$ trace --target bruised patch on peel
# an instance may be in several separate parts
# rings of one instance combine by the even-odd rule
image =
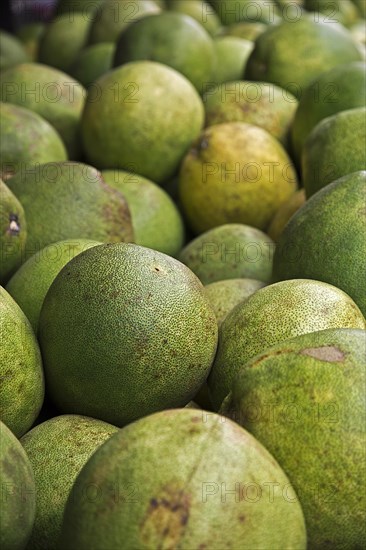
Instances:
[[[331,362],[339,362],[343,361],[345,357],[345,353],[338,348],[334,346],[324,346],[320,347],[312,348],[307,348],[301,351],[301,355],[306,355],[322,361]]]

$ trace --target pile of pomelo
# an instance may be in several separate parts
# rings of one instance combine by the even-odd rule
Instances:
[[[366,152],[365,1],[358,0],[59,0],[50,22],[30,21],[12,34],[0,31],[0,479],[1,485],[0,546],[2,550],[249,550],[360,549],[366,547]]]

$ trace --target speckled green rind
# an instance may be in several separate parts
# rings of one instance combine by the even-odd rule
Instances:
[[[132,241],[133,233],[129,208],[125,199],[122,194],[105,183],[100,173],[95,168],[81,163],[68,162],[40,165],[27,173],[19,173],[8,181],[8,186],[21,202],[24,208],[27,219],[27,228],[26,259],[49,244],[68,239],[89,239],[104,242]]]
[[[10,294],[20,307],[30,322],[36,335],[37,333],[39,316],[43,302],[48,290],[59,271],[76,255],[93,246],[102,244],[101,242],[82,239],[68,239],[70,240],[56,242],[49,245],[33,255],[20,267],[8,282],[6,286],[6,291]]]
[[[22,256],[25,246],[27,233],[25,216],[23,207],[15,196],[0,178],[0,283],[3,285],[22,262]]]
[[[366,247],[365,235],[366,231],[365,203],[366,195],[366,171],[360,171],[343,177],[328,185],[308,200],[292,218],[284,230],[276,248],[273,263],[273,281],[303,277],[317,279],[335,285],[348,293],[366,317],[366,298],[364,290]]]
[[[25,108],[7,103],[0,103],[0,116],[1,120],[0,131],[0,153],[1,157],[0,168],[0,175],[5,181],[14,174],[19,171],[25,172],[32,171],[33,167],[36,165],[48,162],[57,162],[67,160],[67,153],[65,147],[61,138],[57,131],[41,116]]]
[[[21,438],[21,443],[28,456],[34,472],[37,501],[36,514],[31,537],[27,546],[27,550],[55,550],[60,533],[64,509],[73,484],[81,469],[95,451],[118,430],[115,426],[89,417],[74,415],[62,415],[48,420],[37,426]]]
[[[77,80],[87,88],[88,88],[99,78],[112,68],[112,64],[115,50],[115,43],[105,42],[107,43],[100,43],[86,47],[79,54],[69,69],[69,73]]]
[[[64,142],[70,159],[77,160],[81,153],[81,145],[79,133],[79,124],[86,94],[86,90],[76,81],[68,75],[56,69],[37,63],[27,63],[18,65],[0,74],[0,83],[1,89],[0,96],[2,101],[22,106],[39,114],[57,130]],[[29,94],[30,89],[34,92]]]
[[[366,474],[365,391],[366,384],[365,331],[348,329],[330,329],[297,337],[270,348],[247,363],[241,368],[232,385],[232,392],[224,403],[225,413],[249,430],[272,453],[289,477],[297,493],[304,512],[308,535],[308,547],[313,549],[336,548],[348,549],[363,548],[366,544],[365,512],[366,502],[363,487]]]
[[[164,182],[173,176],[193,140],[197,138],[203,125],[204,111],[202,100],[193,86],[185,77],[173,69],[162,64],[150,61],[137,61],[129,63],[111,71],[96,81],[94,91],[88,95],[82,119],[82,135],[85,152],[91,163],[102,169],[118,168],[137,173],[157,183]]]
[[[66,72],[87,43],[88,35],[92,20],[90,14],[81,13],[73,11],[59,16],[51,21],[48,25],[40,40],[38,56],[38,61],[43,64],[53,67]]]
[[[0,529],[0,547],[4,550],[24,550],[30,536],[35,516],[36,498],[34,476],[30,462],[19,441],[4,423],[0,421],[0,483],[2,494],[2,499]]]
[[[44,395],[44,378],[42,366],[42,361],[38,344],[30,324],[22,311],[9,294],[0,285],[0,377],[1,381],[0,396],[0,418],[18,438],[22,435],[32,426],[42,406]]]
[[[207,91],[203,99],[206,116],[206,126],[228,122],[243,122],[259,126],[266,130],[283,144],[287,146],[289,131],[298,103],[295,97],[287,91],[277,86],[266,83],[239,80],[225,83]]]
[[[194,233],[201,233],[217,226],[229,223],[241,223],[265,230],[279,206],[289,198],[297,188],[297,178],[293,164],[283,146],[265,130],[254,125],[240,122],[231,122],[214,125],[205,129],[193,144],[181,163],[179,179],[179,199],[188,224]]]
[[[240,368],[252,357],[280,342],[299,335],[329,328],[366,328],[366,321],[359,309],[350,297],[341,290],[331,285],[318,281],[302,279],[296,279],[273,284],[260,289],[230,312],[221,325],[219,335],[219,344],[216,357],[208,381],[212,401],[217,411],[230,389],[233,379]]]
[[[300,160],[302,148],[306,138],[314,127],[323,119],[341,111],[364,106],[366,94],[366,89],[365,62],[360,61],[356,61],[351,63],[343,64],[323,73],[311,83],[303,92],[296,111],[291,129],[291,137],[292,147],[297,159]]]
[[[306,139],[302,152],[302,178],[307,197],[311,196],[328,184],[346,175],[366,168],[366,106],[343,111],[322,120],[316,125]]]
[[[162,408],[182,406],[190,401],[206,378],[214,358],[217,342],[217,321],[200,281],[187,267],[167,255],[133,244],[114,244],[94,247],[73,258],[60,272],[52,284],[43,304],[39,325],[39,334],[50,396],[60,411],[84,414],[107,421],[119,426]]]
[[[134,242],[139,245],[145,246],[175,257],[181,250],[184,242],[185,232],[182,217],[176,205],[167,193],[159,186],[137,174],[115,170],[107,170],[101,172],[104,179],[109,185],[122,193],[126,198],[131,212],[132,222],[135,237]]]
[[[206,30],[211,35],[215,35],[221,27],[221,23],[218,16],[207,1],[201,0],[198,2],[193,2],[190,0],[166,0],[166,9],[186,14],[197,20]]]
[[[160,12],[160,8],[153,0],[137,0],[127,3],[127,0],[115,0],[112,2],[106,1],[96,12],[92,22],[88,38],[90,44],[111,41],[116,42],[121,32],[127,27],[135,21],[143,17]]]
[[[28,56],[20,40],[15,36],[1,29],[0,34],[0,71],[6,70],[8,68],[24,62],[28,61]]]
[[[256,291],[266,286],[263,282],[247,278],[241,278],[237,279],[221,280],[208,284],[205,288],[207,298],[208,297],[213,308],[219,325],[220,325],[226,316],[238,303],[243,301]]]
[[[290,91],[295,97],[299,98],[306,87],[317,77],[325,71],[337,65],[363,60],[362,55],[359,48],[348,31],[341,25],[335,23],[330,24],[320,19],[318,23],[314,21],[313,16],[309,14],[294,21],[284,21],[278,25],[270,25],[265,32],[259,35],[255,43],[255,47],[246,64],[245,79],[270,82]]]
[[[272,260],[274,249],[274,243],[266,234],[256,228],[241,224],[226,224],[221,225],[202,234],[186,245],[179,255],[179,259],[196,274],[204,285],[226,279],[250,278],[269,283],[272,273]]]
[[[270,454],[247,432],[233,422],[218,415],[187,408],[160,412],[144,418],[124,428],[110,438],[90,459],[79,475],[68,500],[58,549],[70,548],[102,550],[118,548],[132,549],[213,548],[249,548],[253,550],[267,548],[306,549],[306,536],[302,511],[288,479]],[[88,499],[85,487],[98,488],[98,498]]]

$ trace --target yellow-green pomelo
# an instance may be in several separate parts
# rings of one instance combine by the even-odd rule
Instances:
[[[0,418],[18,438],[30,428],[37,417],[42,405],[44,396],[44,379],[41,356],[37,340],[29,322],[20,308],[4,288],[0,286],[0,376],[1,380],[0,397]]]
[[[240,22],[242,21],[271,23],[278,20],[279,11],[275,1],[271,0],[256,0],[254,3],[253,0],[209,0],[217,12],[224,26]]]
[[[62,71],[68,72],[69,67],[74,61],[81,50],[85,47],[91,22],[91,18],[82,13],[72,11],[71,13],[66,13],[55,18],[48,24],[41,38],[39,46],[38,60],[40,63],[54,67]]]
[[[4,550],[23,550],[26,546],[30,536],[35,516],[36,502],[36,494],[34,476],[31,464],[22,446],[16,437],[0,419],[0,482],[2,498],[0,529],[0,547]]]
[[[49,550],[56,549],[61,527],[64,509],[73,484],[83,466],[98,448],[118,430],[115,426],[89,417],[74,415],[61,415],[53,418],[35,427],[21,438],[21,443],[28,456],[34,472],[35,486],[37,497],[36,514],[31,536],[26,549]],[[89,488],[84,488],[88,492]]]
[[[122,193],[126,198],[131,214],[135,243],[162,252],[171,256],[177,256],[183,246],[185,233],[182,217],[176,205],[167,193],[159,186],[144,177],[128,172],[115,170],[111,171],[102,171],[102,176],[107,183]]]
[[[197,20],[206,30],[210,35],[215,36],[221,27],[221,23],[219,18],[215,11],[208,1],[202,0],[198,0],[194,1],[190,0],[167,0],[167,4],[166,8],[173,11],[186,14]]]
[[[273,271],[274,281],[303,277],[321,280],[339,287],[351,296],[366,317],[366,298],[364,290],[364,280],[366,268],[366,222],[365,211],[366,189],[366,171],[361,171],[343,177],[328,185],[310,198],[291,219],[284,230],[276,248],[274,256]]]
[[[206,117],[205,126],[229,122],[243,122],[258,126],[264,129],[280,141],[283,145],[287,146],[289,132],[298,104],[297,99],[289,92],[275,85],[267,83],[238,80],[224,83],[218,86],[211,86],[206,92],[203,98]]]
[[[246,300],[237,306],[227,315],[220,328],[218,351],[208,381],[213,404],[218,409],[231,388],[232,381],[242,365],[254,356],[273,345],[299,335],[329,328],[366,328],[366,322],[360,310],[352,299],[341,290],[333,286],[319,281],[304,279],[296,279],[272,284],[258,290]]]
[[[38,52],[40,39],[46,27],[45,23],[41,22],[30,22],[22,25],[16,31],[16,35],[18,39],[22,42],[24,48],[28,55],[30,61],[35,61],[38,57]]]
[[[268,229],[268,234],[274,242],[277,242],[290,218],[294,215],[305,202],[306,200],[305,193],[305,189],[299,189],[278,209],[274,216]]]
[[[366,418],[365,411],[366,363],[365,359],[366,331],[340,328],[319,331],[297,337],[267,349],[263,354],[258,355],[242,366],[232,385],[232,392],[224,402],[223,411],[253,434],[273,455],[291,480],[303,509],[307,528],[309,548],[322,550],[327,547],[348,549],[365,547],[366,543],[365,513],[366,505],[366,494],[361,488],[366,475]]]
[[[76,255],[93,246],[102,244],[101,242],[82,239],[69,239],[69,240],[52,243],[30,257],[16,272],[8,282],[6,286],[7,291],[18,304],[30,322],[36,335],[37,333],[39,316],[43,302],[48,290],[59,271]]]
[[[1,90],[0,97],[2,101],[21,106],[37,113],[50,123],[58,132],[64,142],[70,159],[76,160],[81,155],[81,146],[79,132],[79,124],[86,95],[86,91],[81,84],[66,74],[51,67],[37,63],[27,63],[18,65],[3,72],[0,78]]]
[[[302,169],[302,178],[307,197],[309,197],[328,184],[346,175],[366,168],[366,106],[353,109],[342,111],[324,119],[317,124],[308,136],[304,144],[301,161]]]
[[[265,230],[280,205],[288,199],[298,187],[295,170],[291,160],[282,145],[264,129],[245,123],[231,122],[211,126],[205,129],[194,143],[181,164],[179,184],[179,195],[182,208],[191,229],[196,233],[201,233],[217,226],[229,223],[241,223]]]
[[[172,11],[163,11],[163,12],[146,16],[136,21],[123,30],[118,39],[114,59],[114,66],[118,67],[132,61],[145,60],[155,61],[167,65],[185,76],[201,94],[206,82],[212,80],[215,63],[215,52],[214,43],[211,37],[201,24],[188,15]]]
[[[119,168],[135,172],[157,183],[164,182],[173,176],[191,144],[198,136],[203,126],[204,110],[201,98],[191,83],[182,75],[170,67],[151,61],[134,61],[109,72],[95,82],[99,96],[98,101],[94,93],[89,92],[82,119],[82,134],[85,152],[90,162],[101,169]]]
[[[5,181],[16,173],[19,172],[23,174],[33,170],[34,166],[44,163],[51,162],[65,161],[67,158],[67,153],[65,147],[61,138],[57,131],[41,116],[29,110],[19,106],[1,102],[0,105],[0,116],[1,120],[0,131],[0,175]]]
[[[262,281],[246,278],[239,278],[237,279],[220,280],[209,284],[205,286],[206,293],[214,310],[219,326],[226,316],[238,303],[243,301],[255,292],[266,285]]]
[[[272,261],[274,249],[274,243],[266,234],[256,228],[241,224],[225,224],[214,228],[200,235],[186,245],[179,255],[179,259],[195,273],[204,285],[225,279],[252,278],[265,282],[269,282],[272,274]]]
[[[111,41],[116,42],[121,32],[135,21],[148,15],[161,12],[160,7],[152,0],[135,0],[132,2],[128,0],[106,0],[95,12],[91,26],[88,39],[90,44]]]
[[[19,267],[22,262],[22,255],[25,248],[27,233],[25,216],[23,207],[16,197],[0,178],[0,284],[6,282],[15,270]]]
[[[1,29],[0,32],[0,71],[6,70],[8,68],[24,62],[28,61],[28,56],[26,51],[23,45],[19,39],[15,36]]]
[[[57,163],[40,164],[27,173],[20,172],[8,181],[9,188],[22,203],[27,219],[27,236],[25,260],[32,254],[40,251],[49,244],[68,239],[88,239],[105,242],[133,241],[133,231],[130,213],[126,200],[122,194],[108,185],[96,169],[83,163],[69,162]]]
[[[313,81],[309,85],[303,92],[296,111],[291,129],[291,136],[292,148],[298,162],[301,157],[301,153],[305,140],[313,128],[323,119],[342,111],[364,106],[366,94],[366,79],[365,72],[366,66],[364,62],[360,61],[339,65],[323,73]]]
[[[304,8],[308,11],[313,13],[315,20],[321,20],[329,24],[334,23],[340,23],[346,27],[349,27],[353,22],[357,20],[360,14],[355,4],[352,0],[334,0],[330,2],[327,0],[304,0],[303,2]]]
[[[255,21],[254,22],[246,21],[235,23],[222,27],[220,35],[228,36],[232,36],[249,40],[254,42],[259,35],[266,30],[267,24]]]
[[[247,62],[245,76],[249,80],[256,80],[270,82],[290,91],[295,97],[300,98],[303,91],[313,80],[325,71],[337,65],[362,60],[362,55],[359,48],[348,31],[341,25],[336,23],[330,24],[323,21],[316,22],[309,16],[304,16],[294,21],[284,21],[277,25],[268,26],[267,30],[258,36],[253,50]]]
[[[211,86],[213,82],[217,84],[234,81],[234,80],[241,79],[244,73],[246,62],[254,46],[253,42],[245,39],[231,36],[218,36],[214,41],[215,52],[216,60],[215,69],[212,74],[212,82],[209,82]]]
[[[290,482],[273,457],[246,431],[235,423],[216,414],[186,408],[160,412],[141,419],[117,432],[94,454],[80,473],[67,502],[59,548],[70,548],[102,550],[116,548],[160,549],[248,548],[252,549],[277,548],[302,550],[306,548],[306,533],[302,511]],[[84,488],[98,483],[99,498],[88,499]]]
[[[94,82],[112,68],[113,59],[115,51],[115,43],[111,42],[103,42],[85,47],[78,55],[73,63],[69,68],[69,73],[85,87],[90,88]]]
[[[60,411],[84,414],[110,422],[120,426],[160,409],[185,405],[191,400],[208,375],[216,351],[217,339],[217,320],[200,281],[188,268],[175,259],[154,250],[136,245],[123,243],[93,247],[73,258],[59,273],[49,289],[43,304],[39,324],[39,334],[50,396]]]

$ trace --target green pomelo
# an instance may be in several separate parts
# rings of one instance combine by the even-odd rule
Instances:
[[[277,463],[261,444],[234,422],[217,415],[186,408],[165,411],[148,416],[124,428],[110,438],[91,458],[78,476],[67,503],[59,548],[70,548],[102,550],[116,548],[160,549],[186,548],[248,548],[253,549],[274,548],[302,550],[306,548],[306,534],[302,511],[290,482]],[[88,500],[85,487],[98,483],[99,498]],[[270,483],[273,491],[269,492]]]
[[[23,24],[16,32],[17,38],[21,40],[23,46],[26,51],[30,61],[34,61],[38,58],[38,54],[39,46],[40,39],[46,27],[45,23],[41,22],[31,22]]]
[[[115,67],[134,61],[147,60],[158,62],[169,66],[185,76],[201,94],[206,82],[212,80],[215,63],[215,53],[214,42],[203,26],[190,16],[172,11],[165,11],[160,13],[146,16],[129,25],[119,36],[117,43],[114,61]]]
[[[277,242],[290,218],[294,215],[305,202],[306,200],[305,193],[305,189],[299,189],[279,208],[274,216],[268,229],[268,234],[274,242]]]
[[[44,300],[39,323],[39,334],[46,372],[50,396],[60,410],[93,416],[120,426],[160,409],[185,405],[191,400],[206,378],[214,358],[217,342],[217,321],[199,280],[186,266],[165,254],[133,244],[114,244],[94,247],[73,258],[58,274]]]
[[[256,39],[255,46],[247,62],[245,77],[249,80],[258,80],[276,84],[292,93],[295,97],[300,98],[303,91],[315,78],[320,76],[323,72],[341,64],[362,60],[362,55],[359,48],[348,31],[340,24],[328,24],[323,21],[316,22],[309,16],[293,21],[284,21],[278,25],[272,25]]]
[[[262,281],[246,278],[237,278],[239,279],[220,280],[206,285],[206,294],[213,308],[219,325],[220,325],[226,316],[238,303],[243,301],[255,292],[266,285]]]
[[[302,279],[297,279],[273,284],[256,291],[253,295],[233,309],[224,320],[220,328],[218,351],[208,381],[212,402],[217,410],[230,390],[233,379],[243,364],[269,347],[293,337],[328,328],[366,328],[366,321],[359,309],[350,297],[341,290],[331,285],[318,281]]]
[[[216,57],[216,62],[215,69],[213,72],[212,81],[217,84],[234,81],[242,78],[247,60],[254,46],[254,43],[248,40],[231,36],[219,36],[214,41],[214,45]]]
[[[342,111],[324,119],[318,123],[308,136],[304,144],[301,161],[302,167],[302,177],[307,197],[309,197],[328,184],[346,175],[366,169],[366,107],[360,107],[353,109]]]
[[[125,196],[130,209],[134,234],[134,242],[139,245],[154,249],[174,257],[178,255],[183,245],[185,233],[182,217],[176,205],[167,193],[159,186],[137,174],[117,170],[113,171],[103,171],[102,176],[109,185],[119,191]]]
[[[88,89],[99,78],[112,68],[112,66],[115,50],[115,44],[111,42],[104,43],[100,43],[86,47],[79,54],[69,69],[70,74],[84,86]]]
[[[241,21],[243,22],[234,23],[230,25],[223,27],[219,35],[232,36],[249,40],[254,42],[259,35],[266,30],[268,24],[258,22]]]
[[[42,163],[64,161],[67,159],[67,153],[65,147],[61,138],[57,131],[41,116],[25,108],[7,103],[0,103],[0,116],[1,120],[0,131],[0,175],[6,183],[8,179],[18,172],[23,174],[33,170],[34,167]]]
[[[335,67],[330,70],[323,73],[311,83],[303,92],[297,108],[291,129],[291,139],[293,151],[298,161],[300,160],[302,148],[307,137],[315,126],[322,120],[327,117],[342,111],[364,106],[366,94],[366,83],[365,70],[366,66],[364,62],[357,61]]]
[[[42,116],[46,120],[56,129],[63,140],[67,150],[69,158],[75,160],[81,156],[81,146],[79,132],[79,124],[85,100],[86,90],[76,81],[68,75],[56,69],[37,63],[27,63],[18,65],[2,73],[0,78],[1,90],[0,97],[2,101],[21,106],[31,110]]]
[[[40,251],[46,246],[61,240],[72,239],[90,239],[95,241],[110,242],[130,241],[134,238],[130,213],[126,200],[122,194],[108,185],[96,169],[85,164],[72,162],[54,163],[39,165],[27,173],[19,173],[8,181],[9,187],[21,202],[23,206],[27,220],[27,230],[26,257]]]
[[[116,42],[122,31],[135,21],[148,15],[161,12],[160,7],[152,0],[135,0],[132,2],[128,0],[106,0],[96,12],[93,18],[89,34],[89,43],[92,44],[103,42]]]
[[[20,308],[8,293],[0,285],[0,377],[1,381],[0,396],[0,418],[18,438],[30,428],[37,417],[42,405],[44,396],[44,380],[40,350],[35,336],[29,322]]]
[[[26,51],[23,45],[19,39],[15,36],[1,29],[0,32],[0,71],[6,70],[8,68],[24,62],[28,62],[28,56]]]
[[[101,242],[82,239],[71,239],[69,240],[52,243],[30,257],[16,272],[8,282],[6,286],[6,290],[18,304],[30,322],[36,335],[37,333],[39,316],[43,302],[48,290],[59,271],[76,255],[91,247],[102,244]]]
[[[326,186],[307,201],[291,219],[281,235],[274,255],[273,276],[276,281],[302,277],[320,280],[335,285],[351,296],[366,317],[366,298],[364,290],[364,280],[366,268],[366,243],[365,239],[366,229],[365,203],[366,195],[366,170],[345,176]]]
[[[167,0],[167,9],[188,15],[192,17],[202,25],[210,35],[214,36],[219,30],[221,26],[220,19],[208,1],[202,0],[193,1],[191,0]]]
[[[182,159],[193,140],[197,138],[203,125],[204,111],[201,99],[191,83],[182,75],[170,67],[152,61],[135,61],[107,73],[96,81],[96,85],[99,96],[98,102],[94,93],[90,93],[87,99],[82,120],[82,134],[85,152],[90,162],[101,169],[119,168],[138,173],[157,183],[164,182],[174,175]]]
[[[225,279],[252,278],[265,282],[269,282],[272,274],[272,260],[274,248],[274,243],[266,234],[255,228],[242,224],[226,224],[214,228],[200,235],[186,245],[179,255],[179,259],[194,272],[204,285]]]
[[[30,462],[20,442],[4,423],[0,421],[0,483],[2,495],[0,530],[0,547],[4,550],[24,550],[30,536],[35,516],[36,498],[34,476]]]
[[[366,504],[365,493],[361,487],[366,475],[366,422],[365,409],[366,365],[365,358],[366,334],[364,330],[340,329],[329,329],[300,336],[270,348],[243,365],[232,385],[232,390],[224,404],[227,414],[254,435],[274,456],[291,480],[303,508],[308,536],[308,547],[313,549],[336,548],[363,548],[366,544],[365,514]]]
[[[297,187],[297,180],[294,166],[282,145],[264,129],[245,123],[231,122],[211,126],[205,129],[194,143],[181,164],[179,184],[179,196],[183,211],[190,227],[196,233],[201,233],[217,226],[229,223],[241,223],[265,230],[278,208],[293,194]]]
[[[47,26],[41,38],[39,46],[38,60],[40,63],[54,67],[62,71],[68,72],[69,68],[76,58],[87,42],[88,34],[91,23],[91,18],[82,13],[72,11],[59,16],[51,21]]]
[[[264,129],[280,141],[283,145],[287,146],[289,132],[297,107],[298,102],[294,96],[286,90],[272,84],[239,80],[225,83],[207,90],[203,100],[206,117],[205,126],[229,122],[243,122],[258,126]]]
[[[55,550],[61,530],[62,520],[65,506],[73,484],[83,466],[97,449],[113,434],[118,431],[116,427],[96,419],[75,415],[62,415],[51,419],[35,427],[21,438],[21,443],[26,452],[33,467],[37,497],[36,515],[31,536],[27,546],[27,550]]]
[[[303,3],[305,9],[310,12],[314,12],[314,17],[323,21],[329,24],[334,23],[340,23],[346,27],[350,26],[359,16],[359,12],[356,6],[352,0],[334,0],[330,2],[327,0],[304,0]]]
[[[270,23],[277,21],[279,12],[276,5],[275,1],[271,0],[256,0],[254,3],[253,0],[209,0],[217,12],[223,24],[228,25],[241,22],[242,21]]]
[[[23,207],[15,196],[0,178],[0,284],[6,282],[15,270],[19,267],[22,262],[22,256],[25,248],[27,233],[26,221]]]

